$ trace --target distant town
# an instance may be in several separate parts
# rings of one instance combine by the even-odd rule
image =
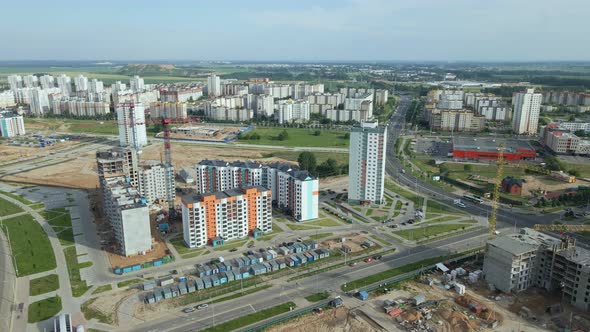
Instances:
[[[0,67],[0,238],[5,255],[1,256],[3,331],[317,331],[590,331],[589,301],[590,267],[590,77],[584,64],[430,63],[278,63],[216,62],[143,64],[102,62]]]

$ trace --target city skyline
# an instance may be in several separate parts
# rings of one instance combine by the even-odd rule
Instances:
[[[0,55],[0,60],[89,60],[134,59],[138,61],[161,60],[204,60],[217,61],[231,59],[247,61],[281,60],[288,61],[552,61],[587,61],[589,46],[581,42],[589,31],[579,27],[590,4],[579,0],[564,1],[557,10],[550,1],[506,1],[480,2],[461,0],[408,2],[375,0],[371,1],[325,1],[320,4],[309,1],[291,3],[222,1],[201,6],[182,1],[173,7],[162,3],[149,3],[147,7],[118,7],[118,3],[110,1],[84,5],[84,9],[70,0],[51,4],[38,1],[23,3],[12,2],[6,5],[7,12],[26,13],[31,25],[23,24],[23,15],[11,15],[1,22],[0,27],[13,32],[7,35],[5,43],[12,46]],[[257,47],[262,43],[269,47]]]

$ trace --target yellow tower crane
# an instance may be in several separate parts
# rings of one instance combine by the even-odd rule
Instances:
[[[503,173],[504,155],[504,148],[501,143],[498,148],[497,171],[495,179],[493,195],[492,200],[492,206],[489,221],[489,237],[492,238],[494,237],[496,229],[497,216],[497,212],[499,203],[500,193],[500,189],[502,178]]]

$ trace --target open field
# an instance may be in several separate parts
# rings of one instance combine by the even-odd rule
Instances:
[[[28,214],[1,221],[2,223],[2,228],[5,233],[8,231],[10,235],[10,241],[12,252],[15,258],[18,269],[18,276],[23,276],[51,270],[56,268],[56,263],[54,253],[48,238],[42,227]]]
[[[402,237],[409,240],[416,241],[443,233],[453,231],[467,227],[463,224],[445,224],[443,225],[432,225],[418,228],[401,230],[393,232],[393,233]]]
[[[4,199],[0,198],[0,216],[6,216],[18,213],[23,211],[20,207]]]
[[[350,139],[344,138],[345,132],[321,130],[321,136],[315,136],[313,129],[287,128],[257,128],[247,134],[249,135],[256,134],[260,135],[260,140],[252,139],[248,140],[244,139],[239,139],[239,143],[258,145],[296,146],[307,147],[348,147]],[[285,130],[288,134],[288,138],[284,140],[279,140],[278,135]]]
[[[222,332],[235,330],[255,323],[287,312],[296,307],[295,303],[291,302],[288,302],[283,304],[263,310],[259,311],[255,313],[244,316],[207,329],[203,330],[203,332]]]
[[[29,295],[33,296],[50,292],[59,289],[59,280],[57,274],[51,274],[46,276],[30,280],[30,285],[29,283],[30,290]]]
[[[92,293],[93,295],[112,290],[112,288],[111,284],[105,284],[107,285],[98,286]]]
[[[86,281],[82,280],[80,274],[80,266],[77,260],[76,250],[74,246],[64,249],[64,253],[66,261],[73,297],[79,297],[81,296],[91,287],[86,284]]]
[[[59,296],[49,298],[31,303],[28,307],[28,322],[33,323],[45,320],[50,318],[56,315],[60,312],[62,308],[62,304],[61,299]]]

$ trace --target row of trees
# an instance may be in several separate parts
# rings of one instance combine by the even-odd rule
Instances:
[[[306,170],[313,175],[320,177],[324,177],[335,176],[344,174],[348,174],[348,165],[344,164],[339,164],[337,160],[330,158],[326,159],[325,161],[318,165],[317,160],[315,154],[311,152],[306,151],[301,153],[298,158],[299,167],[304,170]]]

